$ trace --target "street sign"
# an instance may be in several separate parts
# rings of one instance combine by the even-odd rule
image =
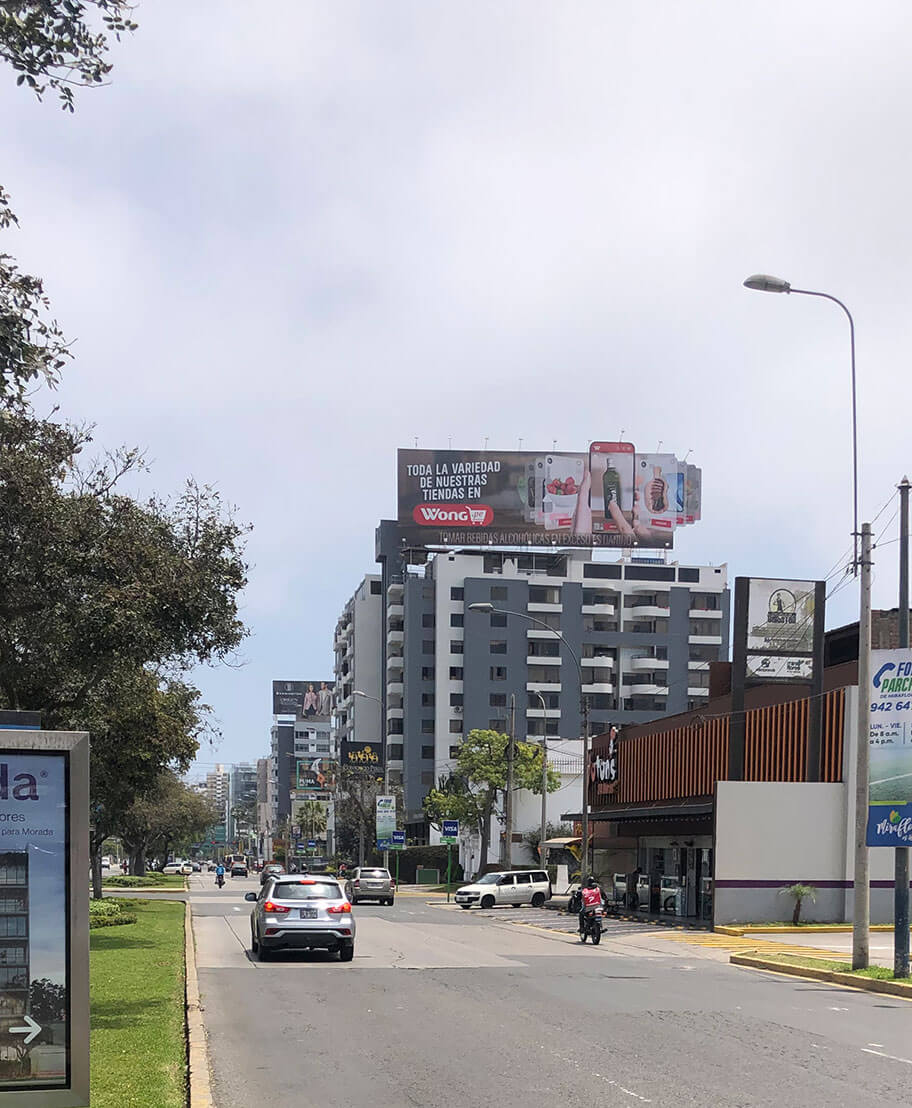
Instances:
[[[459,833],[459,820],[442,820],[441,844],[454,844],[458,841]]]
[[[378,795],[376,799],[376,838],[390,840],[396,828],[396,806],[395,797],[390,795]]]
[[[3,891],[0,903],[0,935],[5,936],[2,964],[18,968],[7,972],[0,995],[0,1057],[17,1062],[0,1068],[0,1103],[23,1108],[75,1108],[89,1104],[88,904],[85,881],[88,870],[88,771],[89,743],[87,734],[33,730],[3,730],[0,752],[0,851]],[[43,1004],[36,1007],[35,993],[43,994]]]
[[[393,849],[393,844],[391,838],[377,838],[377,849],[383,851]]]
[[[311,849],[315,848],[317,845],[316,841],[311,839],[312,840],[307,840],[307,847]]]
[[[406,834],[404,830],[400,831],[397,830],[392,833],[390,849],[397,850],[401,850],[405,848]]]

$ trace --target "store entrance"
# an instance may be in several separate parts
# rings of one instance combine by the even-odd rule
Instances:
[[[638,909],[642,914],[706,921],[712,919],[712,848],[710,836],[701,836],[685,842],[673,840],[641,839],[638,851],[639,868]]]

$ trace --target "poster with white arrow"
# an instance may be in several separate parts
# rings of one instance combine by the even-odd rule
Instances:
[[[50,1089],[66,1086],[69,1049],[69,1004],[67,962],[68,870],[66,756],[60,752],[24,751],[0,751],[0,1057],[5,1063],[0,1069],[0,1091],[16,1089]]]

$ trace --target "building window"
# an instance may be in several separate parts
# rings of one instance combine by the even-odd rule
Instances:
[[[432,786],[434,783],[434,775],[432,771],[426,771],[421,773],[421,777],[420,778],[422,786]]]
[[[435,640],[422,640],[422,654],[435,654]]]
[[[423,666],[425,667],[421,667],[421,680],[434,680],[435,676],[434,667]]]
[[[490,643],[490,653],[495,654],[507,654],[507,642],[504,640],[492,640]]]
[[[372,580],[370,583],[370,595],[381,595],[381,582],[378,580]]]
[[[451,719],[449,722],[449,734],[461,734],[462,730],[462,720],[458,719]]]
[[[506,601],[508,593],[506,586],[491,586],[490,593],[490,597],[491,601]]]
[[[460,747],[457,745],[452,745],[449,749],[449,757],[452,759],[458,758]]]
[[[538,696],[541,695],[544,701],[547,710],[555,710],[559,708],[559,694],[555,693],[544,693],[540,694],[534,693],[528,693],[528,708],[541,711],[542,703]]]
[[[545,640],[529,639],[527,647],[527,657],[560,657],[560,645],[559,641],[551,639]]]
[[[450,627],[464,627],[464,615],[461,613],[451,613],[450,618]]]
[[[500,666],[491,666],[489,672],[491,681],[503,681],[507,680],[507,672],[506,667]]]
[[[507,721],[503,718],[493,718],[489,720],[489,729],[503,733],[506,731]]]
[[[687,568],[679,567],[678,572],[678,580],[681,582],[695,583],[699,582],[699,570],[694,568]]]
[[[720,634],[720,627],[718,621],[714,621],[694,619],[690,621],[690,627],[689,634],[692,636],[704,636],[708,637],[713,636],[718,637]]]
[[[387,745],[387,756],[390,761],[401,761],[403,757],[404,744],[398,743]]]
[[[434,734],[435,727],[434,726],[434,719],[423,719],[421,722],[421,734]]]
[[[421,594],[423,599],[434,599],[434,585],[423,585],[421,590]]]
[[[464,598],[464,587],[451,587],[450,592],[450,597],[452,601],[462,601]]]
[[[561,594],[559,587],[536,586],[532,585],[529,588],[529,603],[543,603],[556,604],[560,603]]]
[[[435,628],[435,615],[432,613],[424,613],[422,616],[422,628]]]
[[[449,679],[455,681],[463,681],[463,667],[459,666],[451,666],[449,669]]]
[[[403,720],[401,719],[390,719],[387,723],[387,734],[393,734],[400,735],[404,733]]]
[[[433,745],[423,745],[421,748],[421,757],[425,760],[433,760],[435,756],[435,749]]]
[[[464,697],[463,693],[450,693],[450,707],[462,707],[464,702]]]
[[[453,654],[458,654],[460,655],[464,653],[464,643],[462,639],[450,640],[450,652]]]
[[[492,613],[490,617],[490,626],[495,627],[505,627],[507,624],[507,618],[506,614],[500,613]]]
[[[506,707],[506,694],[501,694],[495,693],[489,695],[489,705],[492,707]]]
[[[616,579],[621,579],[621,566],[618,564],[588,563],[583,566],[583,578]]]
[[[421,703],[422,707],[435,707],[435,694],[431,691],[430,693],[421,693]]]
[[[630,580],[663,581],[675,581],[675,568],[660,565],[650,566],[626,565],[625,570],[625,579]]]

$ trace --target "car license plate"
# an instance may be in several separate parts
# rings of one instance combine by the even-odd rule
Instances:
[[[317,909],[312,907],[308,907],[300,909],[300,918],[305,919],[317,919]]]

